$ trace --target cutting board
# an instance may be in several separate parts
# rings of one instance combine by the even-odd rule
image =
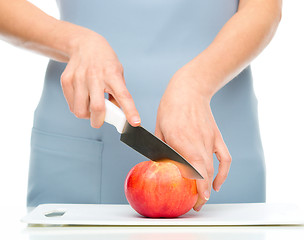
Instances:
[[[174,226],[178,225],[189,226],[212,226],[231,225],[235,226],[262,225],[304,225],[304,213],[302,209],[295,205],[287,204],[248,203],[240,204],[208,204],[204,205],[200,212],[196,212],[192,209],[187,213],[177,218],[150,218],[144,217],[139,214],[129,205],[105,204],[43,204],[38,206],[21,219],[22,222],[29,224],[64,225],[74,225],[125,226]]]

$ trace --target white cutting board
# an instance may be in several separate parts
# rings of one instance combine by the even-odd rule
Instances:
[[[239,204],[208,204],[204,205],[200,212],[196,212],[192,209],[184,215],[177,218],[147,218],[140,215],[129,205],[105,204],[42,204],[26,215],[21,221],[29,224],[64,225],[94,225],[107,226],[111,225],[120,226],[136,226],[140,225],[161,226],[174,226],[179,225],[190,226],[239,225],[304,225],[304,211],[297,206],[289,204],[244,203]],[[51,216],[57,213],[65,213],[61,216]]]

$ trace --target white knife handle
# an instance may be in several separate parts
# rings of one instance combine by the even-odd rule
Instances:
[[[108,100],[106,98],[105,101],[105,105],[106,109],[105,118],[105,122],[106,122],[116,127],[117,131],[120,133],[122,133],[124,127],[126,122],[126,117],[122,110],[114,104]]]

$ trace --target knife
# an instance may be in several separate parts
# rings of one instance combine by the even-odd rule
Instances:
[[[105,105],[106,109],[105,118],[105,122],[106,122],[116,127],[117,131],[121,134],[120,140],[135,150],[149,159],[155,161],[160,161],[166,158],[174,161],[174,162],[181,172],[182,176],[192,179],[204,179],[202,175],[185,159],[171,147],[163,141],[151,133],[141,126],[135,127],[131,126],[126,119],[125,115],[121,109],[111,102],[105,98]]]

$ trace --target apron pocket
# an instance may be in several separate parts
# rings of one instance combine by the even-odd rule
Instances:
[[[32,128],[30,164],[29,169],[28,187],[27,206],[36,206],[43,203],[92,203],[90,204],[100,203],[101,195],[101,159],[103,148],[103,141],[61,135],[55,134]]]

